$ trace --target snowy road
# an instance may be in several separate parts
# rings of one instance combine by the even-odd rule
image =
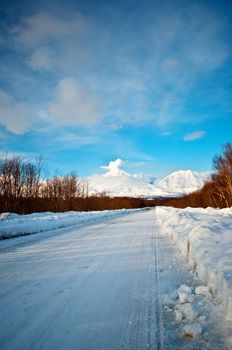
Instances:
[[[74,227],[57,230],[57,234],[44,233],[0,242],[0,350],[55,349],[99,350],[112,349],[225,349],[219,333],[211,302],[203,299],[195,306],[199,314],[206,316],[207,321],[203,326],[203,335],[191,341],[180,336],[182,324],[175,321],[174,313],[162,304],[164,294],[171,295],[184,282],[192,287],[201,284],[189,271],[173,245],[166,237],[160,235],[156,228],[155,219],[155,211],[152,210],[106,220],[100,223],[79,228]]]

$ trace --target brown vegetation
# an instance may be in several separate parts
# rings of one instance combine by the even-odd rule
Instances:
[[[53,211],[51,212],[80,211],[103,210],[110,209],[135,208],[147,207],[150,203],[144,199],[122,197],[112,198],[106,195],[88,195],[88,183],[79,180],[76,174],[72,173],[64,176],[56,176],[41,181],[41,174],[43,166],[43,162],[41,157],[34,162],[29,162],[19,156],[9,157],[6,155],[0,159],[0,212],[13,212],[23,214],[27,214],[35,212]]]

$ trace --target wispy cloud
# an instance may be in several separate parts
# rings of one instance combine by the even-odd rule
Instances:
[[[193,141],[203,138],[205,135],[205,131],[195,131],[197,132],[193,132],[185,135],[183,138],[184,141]]]
[[[202,78],[207,78],[225,63],[231,53],[231,48],[224,36],[227,25],[226,19],[220,17],[216,11],[207,6],[189,4],[185,6],[177,6],[174,0],[168,7],[159,3],[159,11],[148,11],[145,6],[143,12],[134,9],[133,16],[125,17],[124,11],[112,3],[106,4],[105,14],[110,13],[110,17],[96,16],[90,11],[84,15],[77,11],[52,12],[40,10],[29,16],[19,18],[16,25],[11,26],[8,34],[13,44],[14,53],[20,57],[23,69],[32,77],[34,94],[46,86],[46,93],[37,97],[37,104],[40,109],[48,110],[53,117],[62,124],[91,126],[102,122],[110,128],[116,129],[128,125],[149,125],[165,129],[172,125],[187,124],[198,120],[198,115],[186,116],[186,104],[193,89]],[[26,85],[21,87],[20,94],[29,95]],[[8,70],[13,84],[15,72]],[[216,84],[213,79],[209,84]],[[14,132],[12,126],[9,130]],[[26,126],[21,130],[27,130]]]
[[[34,51],[33,52],[29,58],[27,62],[31,68],[35,69],[36,70],[47,70],[47,71],[55,69],[54,68],[54,63],[55,57],[54,59],[55,54],[52,49],[46,46],[43,46]]]
[[[31,116],[31,112],[28,107],[25,103],[15,101],[12,96],[0,90],[0,123],[9,131],[16,134],[22,134],[30,130],[33,124]]]
[[[77,81],[72,78],[63,78],[58,84],[56,91],[56,102],[52,104],[49,110],[50,114],[60,122],[60,123],[65,124],[74,125],[91,126],[96,124],[100,122],[103,116],[103,111],[102,106],[100,102],[87,88],[83,88]]]
[[[93,60],[93,47],[95,48],[94,40],[96,35],[96,28],[93,27],[91,20],[77,12],[71,12],[67,15],[60,14],[55,16],[45,12],[39,12],[31,16],[22,18],[20,22],[14,27],[10,31],[15,47],[18,52],[22,52],[27,55],[26,63],[34,70],[46,69],[55,73],[64,74],[74,73],[75,70],[86,68]]]
[[[27,17],[23,19],[15,26],[11,28],[11,33],[13,34],[16,44],[22,44],[24,49],[32,50],[44,45],[46,43],[52,41],[60,42],[64,39],[69,40],[70,36],[82,35],[84,31],[88,28],[88,20],[79,13],[70,13],[68,17],[60,16],[55,16],[50,14],[46,12],[39,12],[35,14]]]
[[[73,148],[77,149],[80,147],[87,145],[93,145],[98,143],[99,141],[100,140],[96,137],[98,136],[90,135],[85,135],[76,133],[68,132],[54,138],[54,142],[57,143],[57,142],[63,146],[60,147],[69,149]]]

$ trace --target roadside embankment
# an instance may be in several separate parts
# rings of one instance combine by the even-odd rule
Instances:
[[[74,225],[78,225],[90,223],[94,223],[99,220],[116,217],[120,215],[124,215],[140,211],[145,209],[121,209],[119,210],[106,210],[102,211],[80,212],[75,211],[63,213],[54,213],[50,212],[29,214],[30,215],[20,215],[12,213],[4,213],[0,214],[0,239],[4,239],[33,234],[35,233],[57,229]]]
[[[232,347],[232,208],[220,209],[216,209],[208,208],[204,209],[200,208],[193,208],[179,209],[168,207],[157,207],[156,212],[157,222],[161,233],[168,235],[176,244],[181,253],[183,254],[190,265],[197,273],[199,277],[210,289],[219,304],[224,322],[224,327]]]

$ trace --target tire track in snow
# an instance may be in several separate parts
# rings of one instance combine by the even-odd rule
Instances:
[[[129,321],[124,334],[124,341],[119,348],[124,349],[128,349],[139,350],[144,348],[152,350],[163,350],[163,334],[162,309],[160,294],[159,279],[159,268],[157,240],[161,237],[157,237],[154,228],[153,217],[151,220],[150,218],[145,228],[142,224],[138,229],[143,232],[143,238],[141,244],[141,248],[142,254],[138,256],[137,266],[140,266],[141,275],[138,279],[137,291],[134,298],[131,296],[127,311],[127,317]]]
[[[155,336],[156,341],[156,349],[158,350],[162,350],[164,349],[163,344],[163,328],[162,313],[162,309],[160,293],[159,269],[158,243],[161,237],[157,235],[157,230],[155,230],[153,238],[154,262],[155,270],[154,268],[155,274],[155,283],[156,287],[155,300],[155,308],[156,310],[155,315],[156,323],[155,321],[156,329],[155,331],[156,337]]]
[[[138,223],[135,233],[132,238],[131,242],[131,246],[139,244],[141,248],[140,248],[143,254],[138,254],[136,258],[135,266],[140,266],[140,271],[135,283],[134,287],[132,288],[132,292],[128,297],[128,303],[126,307],[125,313],[124,326],[121,333],[120,338],[119,345],[118,349],[126,350],[130,349],[137,350],[141,349],[144,345],[144,325],[141,321],[141,316],[144,310],[142,301],[139,296],[144,293],[144,286],[147,279],[142,272],[147,264],[146,259],[147,247],[147,234],[141,236],[140,232],[145,230],[142,223]]]

